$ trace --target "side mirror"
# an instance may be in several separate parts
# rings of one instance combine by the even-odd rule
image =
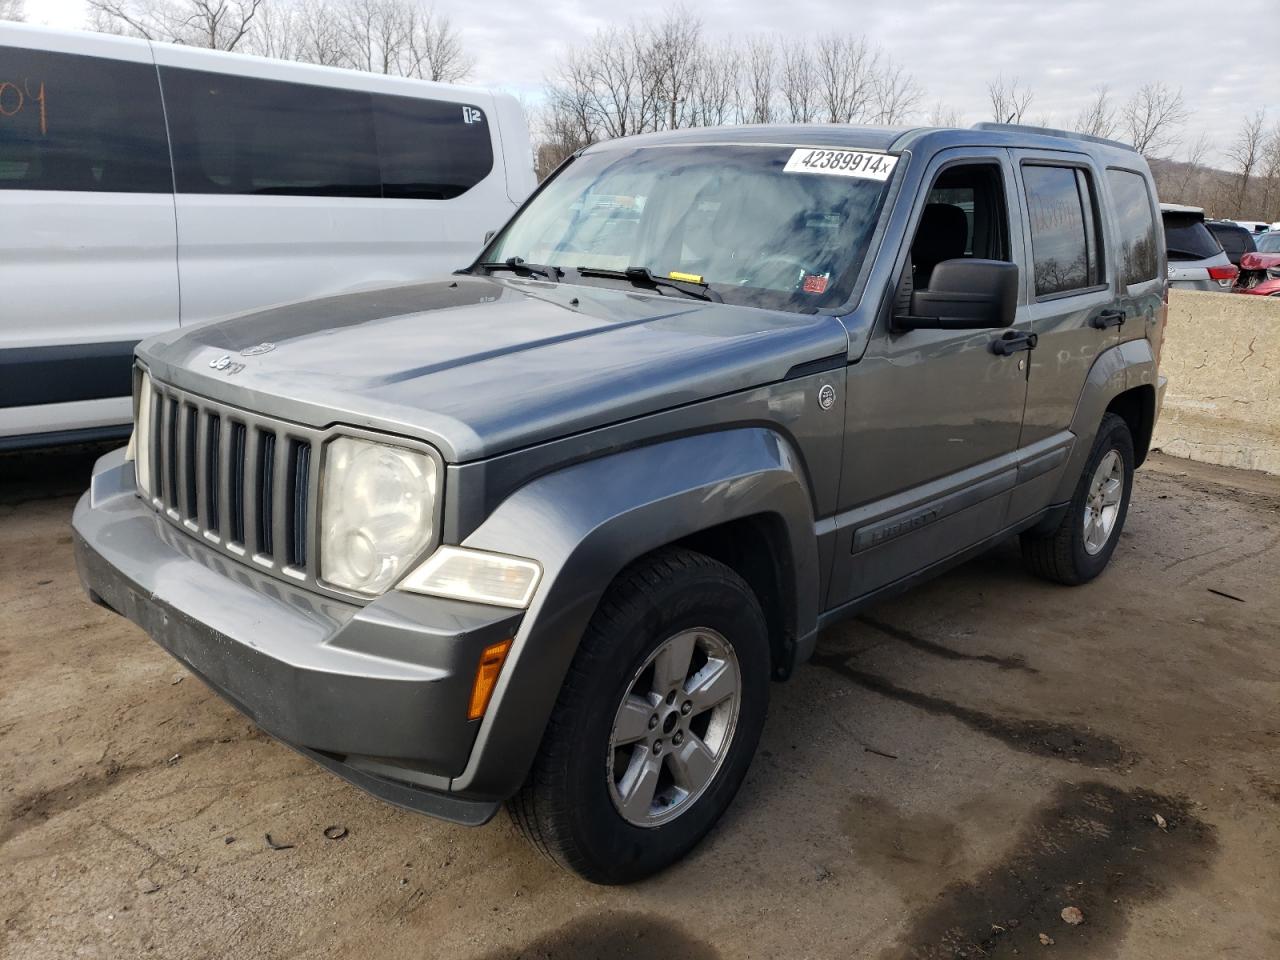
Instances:
[[[486,245],[491,241],[496,234],[496,230],[490,230],[485,233],[483,243]]]
[[[1017,305],[1019,269],[1013,262],[965,258],[947,260],[937,264],[932,271],[928,289],[917,290],[912,294],[910,316],[894,316],[894,328],[900,330],[923,329],[974,329],[1005,328],[1013,325]]]

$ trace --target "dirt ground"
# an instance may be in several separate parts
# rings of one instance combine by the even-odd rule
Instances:
[[[1155,456],[1140,473],[1125,535],[1108,573],[1076,590],[1043,584],[1023,573],[1012,544],[823,635],[815,662],[775,687],[762,749],[732,810],[691,858],[661,876],[630,888],[595,888],[559,871],[520,841],[503,816],[479,830],[424,819],[373,800],[261,734],[126,621],[87,603],[75,580],[67,522],[91,460],[88,453],[0,458],[0,956],[7,958],[484,958],[928,958],[979,957],[1280,958],[1280,480]],[[1059,914],[1068,905],[1082,910],[1085,922],[1072,927]],[[328,826],[346,828],[343,839],[325,839]]]

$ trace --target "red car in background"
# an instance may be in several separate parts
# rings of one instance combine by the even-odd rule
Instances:
[[[1256,237],[1257,252],[1244,254],[1240,261],[1240,271],[1234,290],[1240,293],[1267,296],[1280,296],[1280,231],[1272,231]]]

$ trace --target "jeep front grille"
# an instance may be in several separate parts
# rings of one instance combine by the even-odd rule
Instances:
[[[153,493],[152,504],[165,519],[216,549],[290,581],[316,586],[318,567],[314,533],[319,495],[318,471],[312,469],[313,451],[322,442],[323,432],[222,404],[152,380],[151,467],[154,474],[146,485]]]

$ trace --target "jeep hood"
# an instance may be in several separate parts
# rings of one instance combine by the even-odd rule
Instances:
[[[465,462],[611,423],[784,379],[800,364],[845,353],[849,343],[844,327],[836,318],[745,308],[622,289],[460,276],[456,280],[400,286],[281,306],[208,325],[163,334],[140,343],[137,354],[157,379],[218,401],[316,427],[340,423],[414,436],[436,445],[448,462]]]

